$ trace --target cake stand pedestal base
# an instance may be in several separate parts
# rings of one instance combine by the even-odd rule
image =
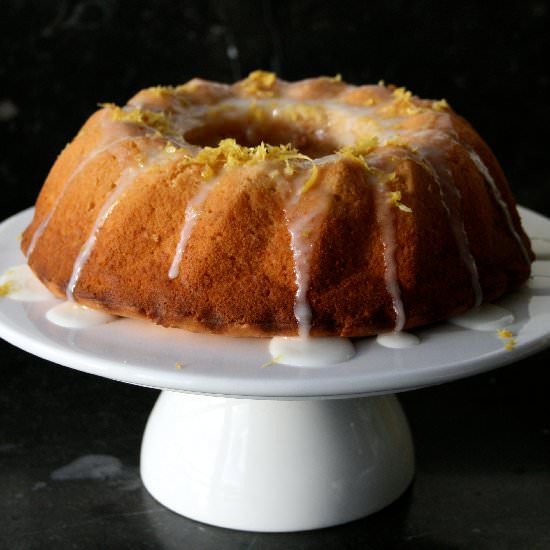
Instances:
[[[148,421],[141,450],[141,475],[146,488],[163,505],[184,516],[217,526],[251,531],[282,532],[321,528],[348,522],[378,511],[398,498],[410,483],[414,472],[414,458],[412,440],[406,417],[394,395],[341,399],[285,400],[240,399],[162,391]]]

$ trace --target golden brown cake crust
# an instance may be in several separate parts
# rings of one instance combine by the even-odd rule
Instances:
[[[311,335],[363,336],[434,322],[465,311],[481,299],[488,302],[521,285],[529,276],[532,253],[503,172],[490,150],[469,124],[444,103],[418,99],[403,90],[382,86],[351,86],[334,77],[288,83],[259,72],[231,86],[195,80],[176,88],[154,88],[138,93],[123,110],[109,105],[96,112],[55,162],[37,201],[34,219],[23,235],[22,247],[35,274],[60,298],[68,294],[80,303],[128,317],[146,318],[163,325],[240,336],[294,335],[298,333],[301,305],[311,309]],[[273,147],[258,145],[267,140]],[[296,147],[278,147],[289,142]]]

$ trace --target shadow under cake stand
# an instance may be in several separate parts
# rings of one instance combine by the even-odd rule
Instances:
[[[181,330],[162,328],[147,322],[124,319],[80,330],[60,327],[46,320],[46,312],[60,300],[28,302],[0,298],[0,336],[20,348],[58,364],[119,381],[163,390],[146,425],[141,452],[141,475],[146,488],[160,503],[180,514],[213,525],[252,531],[292,531],[319,528],[344,523],[378,511],[399,497],[413,479],[414,457],[410,428],[394,393],[458,379],[511,363],[542,349],[550,343],[550,289],[549,254],[535,263],[534,273],[541,272],[523,289],[498,302],[513,313],[516,321],[507,328],[515,334],[516,346],[507,351],[494,330],[482,333],[443,322],[415,332],[421,344],[407,349],[386,349],[373,338],[355,340],[356,356],[342,364],[313,368],[269,364],[268,339],[243,339],[189,333]],[[0,225],[0,274],[10,267],[24,262],[17,238],[33,216],[29,208]],[[550,220],[521,208],[523,222],[530,235],[542,240],[550,235]]]

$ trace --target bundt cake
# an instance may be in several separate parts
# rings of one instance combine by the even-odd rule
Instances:
[[[400,87],[377,85],[354,86],[344,83],[339,76],[286,82],[267,72],[256,71],[232,86],[196,79],[177,87],[154,87],[139,92],[123,108],[106,103],[88,121],[55,162],[39,196],[33,221],[23,234],[22,247],[34,272],[55,295],[122,316],[148,319],[165,326],[240,336],[305,335],[363,336],[409,328],[449,318],[518,287],[528,278],[533,254],[503,172],[489,148],[466,121],[454,113],[445,100],[422,100]]]

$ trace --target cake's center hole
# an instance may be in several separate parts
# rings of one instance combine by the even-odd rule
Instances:
[[[184,136],[189,143],[203,147],[207,146],[216,147],[221,139],[232,138],[241,146],[254,147],[264,143],[276,146],[290,144],[302,153],[312,158],[319,158],[333,153],[340,147],[327,134],[325,128],[316,128],[309,124],[301,124],[271,117],[267,115],[261,120],[245,115],[238,117],[212,117],[200,126],[188,130]]]

